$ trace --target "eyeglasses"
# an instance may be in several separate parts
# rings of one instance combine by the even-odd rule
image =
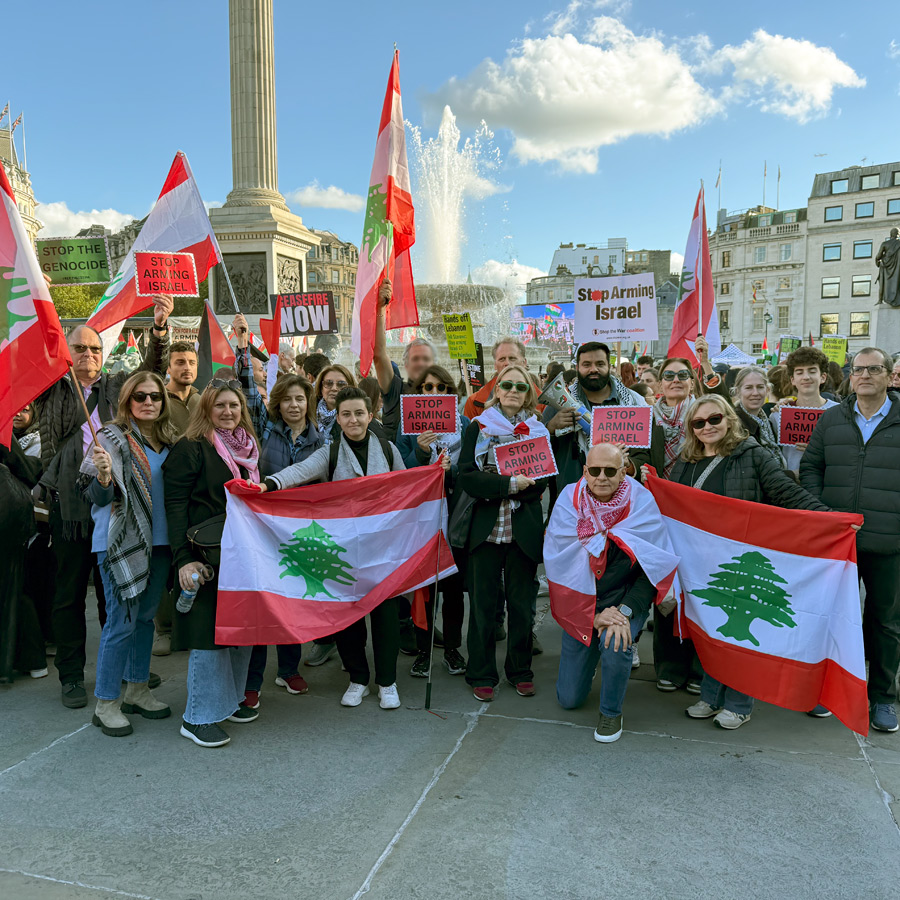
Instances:
[[[719,425],[724,420],[725,415],[721,413],[717,413],[707,418],[697,418],[692,420],[690,424],[693,430],[701,430],[708,424],[714,426]]]
[[[422,391],[428,393],[434,392],[441,393],[446,393],[449,389],[447,385],[443,383],[433,384],[435,383],[428,382],[421,385]]]
[[[602,474],[611,479],[616,476],[616,474],[624,468],[624,466],[615,467],[611,466],[604,467],[587,467],[588,474],[592,477],[598,477]]]
[[[343,380],[336,381],[332,380],[326,380],[321,383],[324,388],[341,388],[346,387],[348,383]]]
[[[156,391],[150,392],[136,391],[131,394],[131,399],[139,403],[144,403],[148,398],[155,403],[163,401],[163,393]]]
[[[209,383],[207,388],[222,389],[227,388],[239,392],[241,391],[241,383],[235,379],[227,380],[214,378]]]
[[[498,383],[498,387],[503,390],[508,391],[515,390],[520,393],[526,393],[530,387],[527,383],[521,382],[503,381]]]
[[[683,369],[678,371],[667,370],[662,373],[662,380],[665,381],[670,382],[674,380],[687,381],[691,379],[692,375],[688,370]]]
[[[102,355],[103,350],[102,346],[87,345],[79,343],[72,344],[72,349],[76,355],[80,355],[89,352],[93,355]]]
[[[885,371],[885,367],[882,365],[871,365],[869,366],[852,366],[850,370],[851,374],[855,376],[859,376],[867,373],[872,376],[876,376],[881,374]]]

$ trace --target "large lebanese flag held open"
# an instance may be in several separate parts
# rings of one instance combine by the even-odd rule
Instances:
[[[434,582],[439,565],[441,579],[457,571],[449,545],[444,536],[447,519],[443,470],[436,464],[406,470],[261,494],[237,480],[227,483],[227,514],[221,547],[222,561],[218,585],[216,640],[218,644],[246,646],[305,642],[341,631],[368,613],[382,601]]]
[[[362,375],[368,375],[374,353],[374,335],[378,291],[385,277],[391,278],[394,294],[386,312],[387,330],[416,326],[419,322],[409,250],[415,242],[414,211],[407,158],[399,76],[399,52],[395,50],[382,111],[366,206],[363,237],[360,247],[352,323],[352,351],[359,355]]]
[[[721,352],[721,341],[712,276],[706,220],[704,190],[702,184],[695,205],[687,242],[667,355],[671,357],[681,357],[699,362],[695,349],[696,336],[702,333],[709,344],[709,358]]]
[[[862,523],[862,515],[785,509],[722,497],[650,476],[648,484],[665,519],[675,552],[681,556],[677,578],[682,600],[679,608],[681,632],[693,640],[705,671],[724,684],[760,700],[789,709],[807,712],[821,703],[851,729],[865,736],[868,730],[868,708],[854,525]]]
[[[188,252],[194,255],[199,282],[206,278],[210,268],[222,260],[222,255],[186,155],[178,150],[157,201],[147,218],[132,247],[86,323],[100,332],[103,339],[105,357],[114,345],[118,332],[108,336],[122,321],[152,306],[152,298],[136,296],[134,251],[147,251]]]

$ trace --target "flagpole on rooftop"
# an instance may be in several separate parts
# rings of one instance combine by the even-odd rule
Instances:
[[[27,153],[26,138],[24,116],[24,110],[21,115],[22,119],[22,123],[23,155],[24,169],[28,172],[27,157]]]

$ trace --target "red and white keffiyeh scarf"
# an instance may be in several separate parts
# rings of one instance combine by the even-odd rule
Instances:
[[[624,478],[613,496],[607,501],[600,501],[595,498],[585,484],[576,497],[577,507],[577,537],[585,549],[595,535],[608,533],[609,529],[628,516],[630,510],[631,490],[629,479]]]

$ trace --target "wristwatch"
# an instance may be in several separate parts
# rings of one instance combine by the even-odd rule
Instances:
[[[618,606],[618,610],[627,618],[630,620],[633,615],[633,611],[627,604],[623,603]]]
[[[152,329],[157,332],[168,333],[169,329],[168,322],[162,326],[157,325],[154,321]]]

